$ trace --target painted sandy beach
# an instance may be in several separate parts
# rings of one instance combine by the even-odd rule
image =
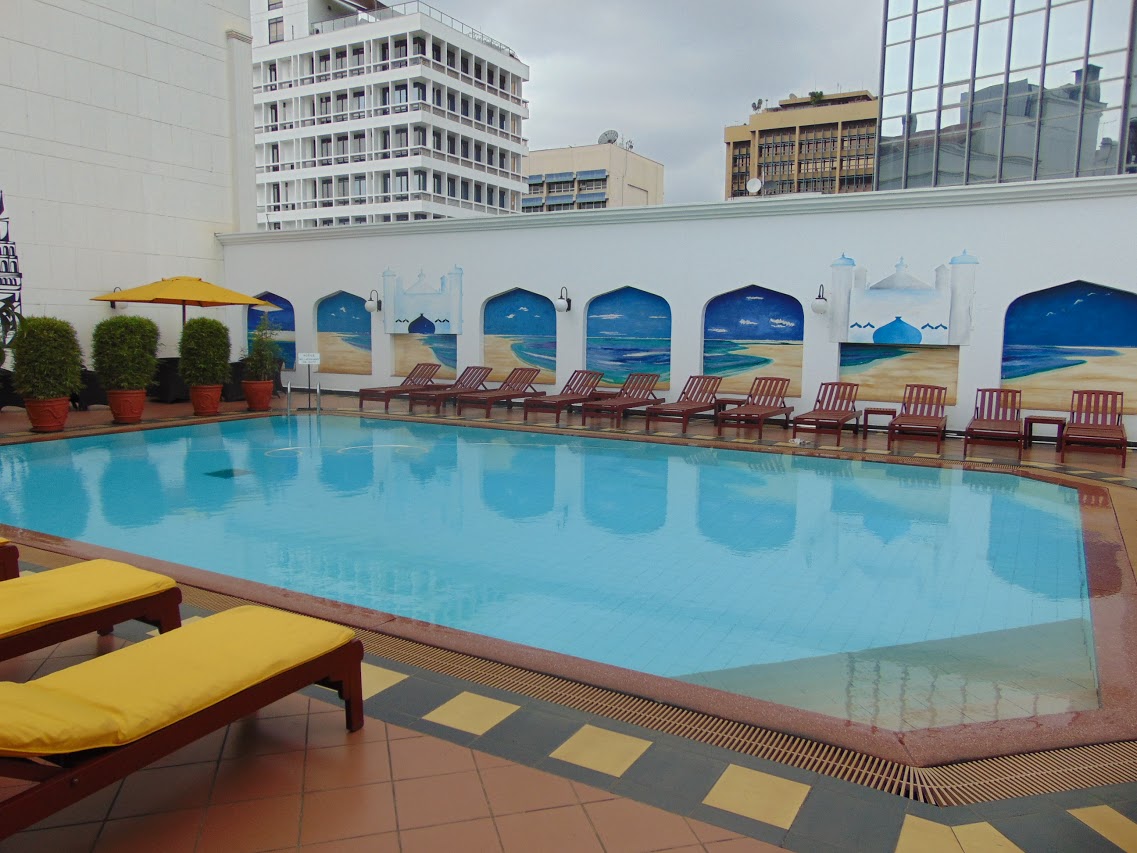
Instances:
[[[1069,412],[1072,391],[1096,389],[1122,391],[1125,396],[1124,412],[1128,414],[1137,413],[1137,348],[1113,347],[1106,350],[1116,355],[1090,355],[1082,348],[1047,347],[1051,355],[1061,355],[1063,349],[1076,354],[1069,357],[1072,364],[1004,379],[1002,386],[1022,390],[1022,408],[1061,412]],[[1004,375],[1008,372],[1004,361]]]
[[[704,345],[704,370],[707,374],[724,376],[719,391],[730,394],[747,394],[755,377],[762,376],[786,377],[790,379],[787,396],[801,397],[803,346],[800,342],[707,341]],[[729,354],[712,354],[707,352],[706,343],[725,344],[731,348]],[[752,360],[769,359],[769,363],[754,365]],[[729,366],[734,362],[739,362],[738,366]],[[718,366],[724,362],[727,366]]]
[[[902,402],[906,383],[942,385],[947,387],[947,405],[955,405],[957,396],[958,368],[958,347],[922,347],[882,346],[867,344],[842,344],[841,349],[840,380],[859,383],[858,401]]]
[[[502,381],[514,367],[538,367],[542,369],[534,383],[552,385],[555,381],[555,338],[549,339],[537,336],[511,336],[486,334],[483,338],[484,364],[495,368],[488,379],[495,381]],[[552,366],[546,363],[548,359],[523,360],[517,353],[515,348],[527,350],[547,341],[552,341]]]
[[[317,337],[317,344],[321,359],[319,371],[325,373],[368,375],[372,373],[371,349],[362,349],[349,343],[343,334],[332,332],[318,332]]]
[[[435,375],[435,380],[456,378],[455,367],[446,365],[427,344],[425,336],[408,334],[392,335],[393,345],[394,364],[392,374],[396,376],[407,376],[415,365],[421,362],[441,363],[442,367]]]

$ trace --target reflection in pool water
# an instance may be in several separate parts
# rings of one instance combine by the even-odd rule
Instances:
[[[879,708],[882,684],[873,684],[874,709],[853,696],[849,672],[885,672],[908,660],[895,683],[952,683],[963,716],[980,713],[942,670],[983,649],[984,668],[971,681],[1009,696],[1006,679],[1025,671],[1045,632],[1048,657],[1064,659],[1057,681],[1084,685],[1083,696],[1055,698],[1066,709],[1091,701],[1095,685],[1080,512],[1075,490],[1007,475],[388,421],[301,417],[273,418],[14,446],[0,449],[3,522],[220,572],[584,658],[900,727],[908,717]],[[783,696],[786,666],[813,679]],[[994,702],[994,717],[1029,713],[1025,699],[1013,709]]]

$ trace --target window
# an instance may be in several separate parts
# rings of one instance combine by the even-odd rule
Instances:
[[[464,200],[470,200],[470,182],[467,180],[461,180],[461,198]]]
[[[279,204],[280,200],[280,187],[279,183],[270,184],[270,198],[272,203]]]
[[[366,178],[362,175],[357,175],[353,177],[353,182],[354,186],[353,193],[356,202],[363,202],[366,194]]]
[[[320,72],[328,72],[330,69],[330,53],[325,53],[318,56],[317,71]]]
[[[470,147],[468,139],[463,138],[461,141],[461,157],[465,159],[469,159],[470,155]]]
[[[427,176],[425,171],[415,171],[415,190],[425,192],[427,188]]]
[[[507,206],[507,194],[505,190],[499,190],[499,207],[505,209]]]
[[[353,93],[353,105],[352,103],[353,113],[352,118],[361,118],[365,107],[365,91],[360,90]]]
[[[416,127],[414,130],[414,145],[425,147],[426,145],[426,129],[423,127]]]
[[[348,190],[349,180],[347,176],[342,176],[337,179],[337,185],[336,194],[338,198],[346,198],[348,194]]]
[[[346,118],[347,104],[347,93],[338,93],[336,96],[336,106],[337,120],[342,120]]]
[[[398,59],[406,58],[407,54],[407,42],[403,40],[395,42],[394,49],[393,58]]]
[[[461,68],[460,66],[461,73],[468,75],[469,73],[469,58],[464,55],[461,59]]]
[[[442,57],[441,50],[441,44],[434,42],[432,45],[432,59],[436,62],[441,62]]]
[[[442,151],[442,136],[440,131],[432,131],[432,148],[436,151]]]
[[[456,148],[457,142],[456,137],[452,135],[448,135],[447,140],[447,153],[452,156],[457,153]]]
[[[601,209],[606,208],[607,201],[596,201],[594,202],[580,202],[577,209]]]
[[[352,67],[361,67],[364,63],[364,47],[355,47],[352,51]]]
[[[424,38],[417,36],[413,38],[413,53],[417,56],[425,56],[426,52],[426,43]]]
[[[276,18],[268,20],[268,42],[271,44],[283,41],[283,18]]]
[[[607,179],[598,179],[594,180],[589,180],[581,181],[579,187],[580,192],[602,191],[606,190]]]
[[[475,143],[474,148],[474,160],[479,163],[482,162],[482,154],[483,152],[481,143]]]
[[[339,163],[344,163],[348,161],[348,136],[345,134],[337,137],[336,140],[336,161]]]
[[[268,0],[267,9],[270,11],[282,8],[283,0]]]
[[[425,83],[417,82],[413,84],[414,96],[414,101],[426,101],[426,87]]]
[[[441,174],[435,173],[433,176],[433,190],[434,194],[438,195],[442,195],[442,178]]]
[[[332,195],[332,185],[333,183],[331,178],[325,178],[320,181],[320,199],[331,199]],[[330,200],[326,203],[321,202],[321,206],[330,206]]]
[[[574,182],[570,180],[568,181],[564,181],[552,182],[548,184],[548,194],[567,193],[573,192],[574,186]]]
[[[395,129],[394,140],[394,148],[406,148],[408,144],[408,132],[406,127]]]
[[[331,119],[328,118],[331,108],[331,95],[321,95],[318,100],[318,115],[324,118],[319,119],[321,123],[325,123]]]
[[[335,68],[338,70],[345,69],[347,65],[347,52],[345,48],[344,50],[337,50],[335,57]]]
[[[269,125],[269,130],[277,130],[278,112],[278,106],[275,102],[267,105],[268,109],[267,114],[267,122]]]
[[[474,119],[479,122],[481,122],[483,113],[482,105],[479,103],[475,103],[474,112]]]
[[[273,164],[279,164],[279,146],[276,142],[269,146],[269,162]]]
[[[482,201],[482,184],[474,184],[474,201],[478,203]]]
[[[409,188],[409,175],[405,172],[395,173],[394,180],[394,189],[395,193],[407,193]]]
[[[269,82],[275,82],[277,79],[277,63],[270,63],[267,67],[267,74]]]
[[[457,196],[456,186],[457,186],[455,177],[448,177],[447,180],[447,195],[452,198]]]
[[[470,112],[470,105],[468,99],[463,98],[461,102],[461,115],[469,118]]]
[[[447,110],[453,113],[456,109],[456,101],[454,93],[447,93]]]

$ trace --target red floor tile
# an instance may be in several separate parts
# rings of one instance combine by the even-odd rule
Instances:
[[[484,789],[492,812],[499,815],[578,804],[577,796],[568,780],[521,765],[513,764],[480,770]]]
[[[386,833],[397,829],[391,783],[378,783],[355,787],[305,793],[300,840],[302,844]]]
[[[467,772],[415,779],[403,780],[394,783],[396,806],[400,829],[414,828],[476,819],[491,816],[485,797],[480,778],[476,772]]]
[[[592,824],[582,806],[575,805],[559,808],[500,816],[495,819],[505,853],[529,853],[536,850],[545,853],[604,853],[604,849]]]
[[[391,781],[389,750],[386,740],[373,743],[360,743],[344,746],[308,750],[303,783],[305,791],[317,791]]]
[[[439,851],[461,851],[461,853],[501,853],[502,848],[494,822],[488,818],[471,821],[454,823],[411,830],[405,830],[400,833],[403,853],[439,853]]]
[[[221,757],[228,758],[305,750],[308,718],[305,714],[296,716],[261,718],[247,718],[230,725]]]
[[[205,814],[197,853],[250,853],[296,846],[301,810],[301,799],[299,794],[277,798],[216,805],[209,808]]]
[[[152,853],[159,850],[163,853],[194,853],[205,813],[205,809],[189,809],[138,817],[110,820],[104,824],[93,853]]]
[[[208,802],[216,767],[213,763],[201,763],[143,770],[126,777],[110,812],[110,818],[119,818],[205,806]]]
[[[274,753],[221,761],[217,769],[210,802],[216,804],[280,797],[301,792],[304,775],[306,756],[304,750],[284,753]]]
[[[640,853],[699,843],[697,838],[684,818],[650,806],[624,799],[618,799],[587,804],[583,807],[594,825],[607,853]]]
[[[423,737],[419,738],[395,740],[390,743],[393,779],[398,780],[449,773],[471,771],[476,769],[472,752],[469,748],[456,745],[439,739]]]

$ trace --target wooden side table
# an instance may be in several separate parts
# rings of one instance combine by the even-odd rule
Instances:
[[[1053,425],[1057,427],[1056,442],[1060,444],[1066,423],[1066,418],[1061,416],[1027,416],[1024,421],[1024,447],[1028,448],[1032,445],[1033,435],[1033,429],[1036,424],[1042,424]]]
[[[897,415],[897,409],[886,407],[867,407],[863,410],[864,418],[864,426],[866,434],[869,432],[869,419],[871,415],[874,415],[886,417],[890,420]]]
[[[746,395],[716,395],[715,400],[715,413],[717,414],[725,410],[732,405],[740,405],[745,404],[748,398]]]

